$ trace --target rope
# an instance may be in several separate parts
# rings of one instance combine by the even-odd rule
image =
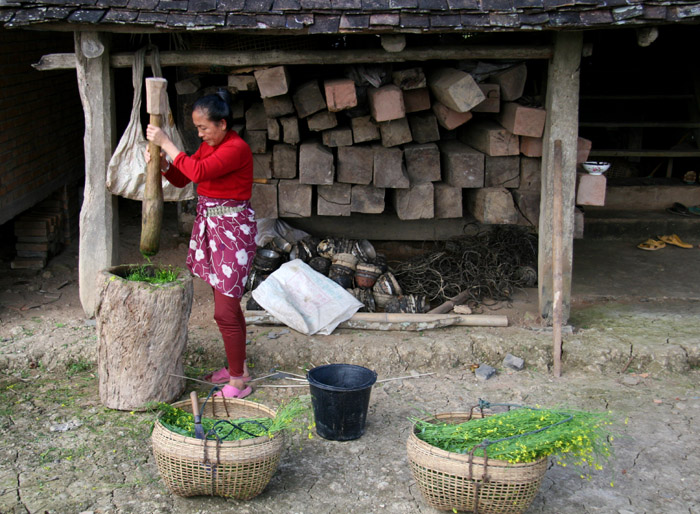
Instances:
[[[487,231],[443,242],[436,242],[433,251],[400,263],[392,263],[391,269],[405,294],[423,295],[428,301],[442,303],[467,290],[468,297],[465,303],[473,308],[480,306],[491,307],[501,302],[509,302],[516,289],[535,286],[537,277],[537,238],[522,228],[497,227]]]

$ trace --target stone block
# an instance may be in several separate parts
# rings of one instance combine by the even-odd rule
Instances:
[[[307,118],[307,124],[310,131],[321,131],[335,128],[338,124],[336,113],[325,110],[312,115]]]
[[[386,85],[379,88],[370,88],[367,92],[370,108],[371,115],[374,120],[378,122],[389,121],[405,117],[405,109],[402,90],[394,85]]]
[[[462,113],[467,112],[483,101],[485,97],[478,85],[468,73],[452,68],[441,68],[432,73],[429,77],[428,84],[432,93],[442,104],[455,111]]]
[[[527,77],[527,67],[525,63],[522,63],[505,70],[498,72],[489,77],[489,81],[499,85],[500,89],[500,98],[504,101],[513,101],[519,99],[523,93]]]
[[[541,169],[542,161],[538,158],[533,158],[521,157],[520,162],[520,182],[519,189],[524,190],[540,192],[541,188]]]
[[[408,116],[408,118],[411,134],[415,143],[426,143],[438,141],[440,140],[440,133],[436,116],[431,112],[420,112]]]
[[[477,379],[483,380],[487,380],[491,378],[496,374],[496,369],[486,364],[481,364],[475,371],[475,375]]]
[[[312,206],[313,186],[301,183],[297,180],[280,180],[278,184],[278,201],[279,217],[310,217],[312,213]]]
[[[454,187],[463,188],[481,188],[484,184],[484,154],[467,145],[454,140],[449,140],[438,143],[441,155],[441,168],[445,182]]]
[[[607,180],[604,175],[591,175],[587,173],[582,173],[577,175],[577,182],[578,182],[576,198],[576,205],[605,206],[606,187]]]
[[[577,143],[577,164],[580,163],[586,162],[592,147],[592,141],[581,137],[579,137]]]
[[[293,102],[299,118],[305,118],[313,114],[326,108],[326,104],[317,81],[313,80],[305,83],[297,89],[293,96]]]
[[[484,187],[498,187],[515,188],[519,187],[520,181],[520,156],[506,156],[496,157],[485,155],[484,160]]]
[[[541,195],[539,191],[531,191],[518,189],[513,191],[513,199],[519,213],[517,225],[539,227],[540,203]]]
[[[267,153],[263,153],[253,154],[253,178],[270,179],[273,175],[272,171],[273,167],[273,155],[271,151]]]
[[[353,185],[351,192],[351,212],[371,214],[378,214],[383,212],[385,207],[385,189],[375,187],[368,185]]]
[[[403,220],[430,219],[434,218],[434,191],[433,184],[429,182],[414,185],[406,189],[394,189],[394,207],[399,219]]]
[[[467,208],[478,221],[485,224],[517,224],[519,217],[510,192],[504,188],[480,188],[466,190],[466,198]]]
[[[277,218],[279,214],[278,211],[278,188],[277,181],[273,181],[268,184],[253,183],[252,188],[252,193],[250,201],[252,207],[255,212],[256,219],[271,218]]]
[[[273,178],[290,179],[296,178],[297,174],[297,146],[282,143],[273,145]]]
[[[420,89],[404,90],[403,95],[405,112],[408,113],[423,111],[431,109],[431,103],[429,91],[426,87]]]
[[[358,143],[367,142],[380,139],[380,135],[379,128],[376,123],[372,120],[371,116],[367,115],[367,116],[356,117],[351,119],[351,125],[353,133],[353,137],[354,143]]]
[[[353,145],[352,129],[348,127],[342,127],[323,131],[322,136],[323,144],[328,147],[341,147]]]
[[[261,154],[267,151],[267,130],[246,130],[244,135],[244,139],[250,147],[253,154]]]
[[[520,136],[520,153],[528,157],[536,158],[542,157],[543,145],[543,141],[541,137],[537,137]]]
[[[428,87],[425,74],[423,68],[416,67],[403,70],[397,70],[392,73],[392,83],[403,90],[414,90]]]
[[[255,130],[267,130],[267,119],[262,101],[251,105],[245,112],[245,123],[246,131]]]
[[[452,218],[459,218],[463,216],[462,192],[462,188],[454,187],[442,182],[433,183],[434,189],[434,217],[439,219]]]
[[[483,119],[481,120],[476,120],[463,126],[458,132],[458,137],[460,141],[488,155],[497,156],[518,155],[520,151],[519,148],[519,140],[518,136],[513,134],[496,122],[492,120]]]
[[[274,118],[267,118],[267,138],[272,141],[280,141],[281,137],[281,130],[279,122]]]
[[[524,368],[524,359],[515,356],[509,353],[507,353],[503,361],[503,365],[508,368],[520,371]]]
[[[351,212],[351,190],[352,186],[349,184],[336,183],[332,185],[321,185],[317,186],[317,214],[323,216],[350,216]]]
[[[501,107],[501,111],[497,117],[498,122],[511,133],[524,136],[539,138],[543,135],[546,118],[546,110],[541,108],[523,106],[515,102],[505,102]]]
[[[263,98],[263,104],[266,116],[269,118],[276,118],[287,115],[294,114],[295,110],[290,95],[282,95],[274,97]]]
[[[232,74],[228,76],[228,87],[234,94],[238,92],[245,91],[258,91],[257,84],[254,75],[242,75]]]
[[[277,66],[269,68],[255,71],[254,76],[262,99],[284,95],[289,92],[290,80],[290,76],[286,66]]]
[[[374,158],[374,149],[370,146],[355,145],[349,146],[339,147],[337,151],[337,181],[343,183],[368,185],[373,181]]]
[[[411,132],[407,118],[403,118],[379,123],[382,145],[386,147],[391,147],[412,142],[412,137]]]
[[[373,145],[374,153],[374,160],[373,165],[374,171],[373,186],[383,188],[407,188],[411,185],[406,173],[403,158],[403,150],[399,148],[388,148],[378,145]]]
[[[452,130],[462,125],[471,119],[473,115],[471,112],[458,112],[449,108],[440,102],[435,102],[432,107],[433,112],[439,125],[448,130]]]
[[[420,183],[441,181],[440,158],[440,151],[438,147],[435,143],[427,143],[425,144],[409,144],[404,147],[404,160],[408,177],[412,186]]]
[[[328,110],[332,112],[336,112],[352,108],[358,105],[358,101],[355,84],[352,79],[335,79],[324,81],[325,96]]]
[[[481,112],[496,113],[500,112],[500,87],[498,84],[482,83],[478,85],[485,97],[485,99],[473,108],[471,112]]]
[[[335,170],[333,153],[322,145],[316,142],[305,142],[300,145],[299,150],[299,182],[302,184],[332,184]]]
[[[298,120],[297,116],[291,116],[289,117],[283,117],[279,119],[282,129],[282,141],[285,143],[294,145],[300,143],[300,136]]]

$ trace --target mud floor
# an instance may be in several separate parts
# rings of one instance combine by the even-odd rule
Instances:
[[[254,376],[264,376],[274,369],[304,374],[305,370],[328,362],[350,362],[376,370],[381,381],[372,390],[365,435],[355,441],[337,442],[302,436],[290,440],[275,476],[261,495],[247,502],[211,497],[181,498],[170,493],[160,478],[150,446],[150,431],[155,415],[151,412],[123,412],[106,409],[99,401],[94,320],[86,320],[77,298],[76,248],[69,248],[40,273],[3,270],[0,280],[0,513],[218,513],[399,513],[434,512],[424,502],[409,469],[406,452],[411,416],[424,411],[434,413],[464,411],[481,398],[492,402],[611,411],[615,420],[614,457],[602,471],[592,471],[590,481],[580,476],[588,470],[551,464],[529,513],[700,513],[698,418],[700,413],[700,304],[684,301],[575,304],[564,338],[564,377],[555,380],[550,373],[551,334],[538,320],[531,303],[516,304],[496,313],[508,313],[510,328],[452,327],[418,333],[339,330],[330,336],[305,337],[281,326],[249,326],[249,355]],[[201,282],[196,286],[186,359],[186,374],[194,379],[222,365],[225,354],[213,321],[210,294]],[[274,408],[287,398],[308,393],[308,387],[270,387],[299,382],[259,380],[250,399]],[[171,233],[162,241],[161,262],[182,265],[186,242]],[[485,381],[476,378],[470,367],[483,362],[497,368],[497,376]],[[126,236],[122,262],[137,262],[137,237]],[[524,371],[510,371],[501,364],[507,351],[525,359]],[[183,398],[193,389],[205,395],[209,387],[190,380]]]

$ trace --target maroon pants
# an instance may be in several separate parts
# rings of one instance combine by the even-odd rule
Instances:
[[[240,306],[240,299],[224,295],[216,290],[214,290],[215,309],[214,318],[219,328],[223,339],[228,362],[229,374],[234,377],[242,376],[244,371],[244,362],[246,358],[246,328],[245,319]]]

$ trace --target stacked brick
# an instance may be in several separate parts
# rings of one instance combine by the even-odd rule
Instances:
[[[79,204],[78,187],[64,186],[55,193],[45,200],[18,216],[14,220],[14,231],[16,238],[16,257],[11,263],[11,269],[41,269],[45,267],[48,260],[59,252],[63,245],[69,244],[77,238],[78,232]]]
[[[299,80],[290,67],[280,66],[255,71],[252,75],[230,75],[229,86],[234,93],[253,94],[239,114],[244,121],[243,136],[254,151],[255,179],[252,203],[259,217],[349,216],[353,213],[381,214],[389,201],[400,219],[407,220],[463,217],[463,198],[470,213],[483,224],[536,224],[539,208],[539,170],[546,111],[520,102],[528,75],[525,63],[498,72],[479,83],[468,73],[446,65],[429,70],[418,67],[394,71],[389,78],[376,87],[347,78],[335,77]]]

